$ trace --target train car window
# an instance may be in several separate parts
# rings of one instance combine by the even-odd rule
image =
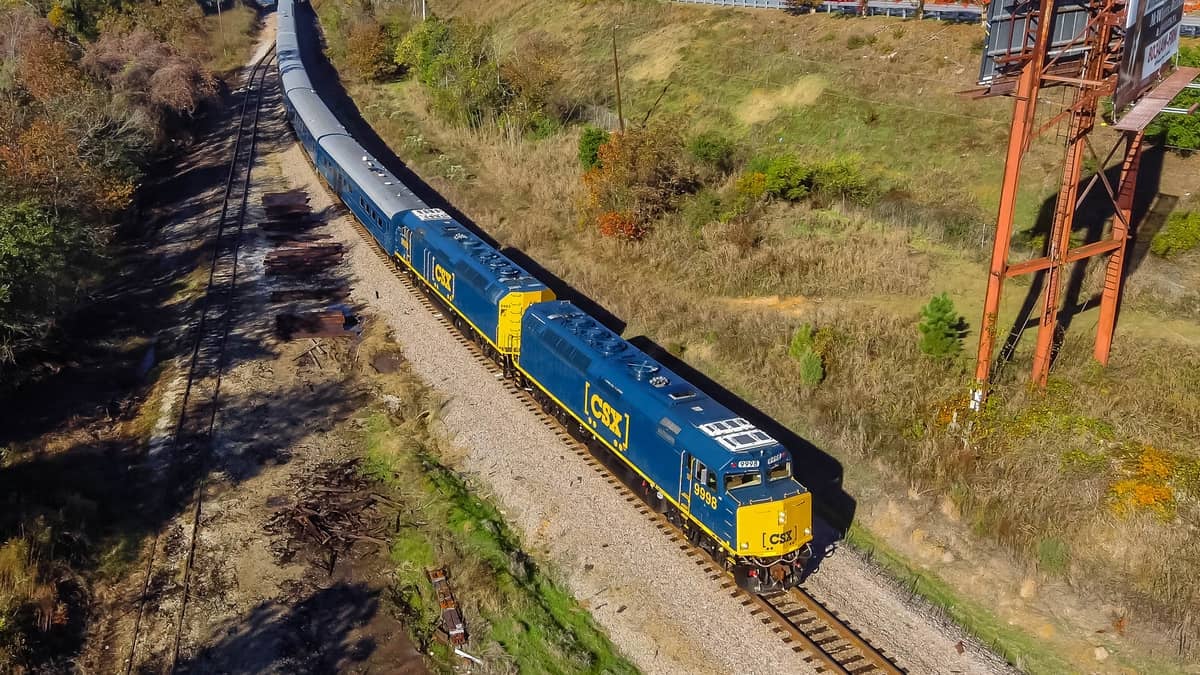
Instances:
[[[709,473],[707,467],[701,462],[693,457],[692,460],[692,474],[693,480],[702,483],[706,483]]]
[[[726,474],[725,481],[727,490],[731,490],[749,486],[759,485],[762,481],[762,477],[759,471],[734,474]]]
[[[716,494],[718,490],[718,484],[717,477],[715,472],[707,472],[705,484],[708,489],[713,493]]]
[[[789,461],[768,470],[768,479],[771,481],[779,480],[791,476],[791,462]]]

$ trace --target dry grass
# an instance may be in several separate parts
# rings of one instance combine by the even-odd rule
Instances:
[[[794,83],[777,89],[770,90],[754,89],[736,109],[736,114],[741,121],[749,125],[759,124],[773,120],[785,110],[805,107],[815,104],[829,84],[821,75],[805,75]]]
[[[781,28],[755,32],[741,14],[607,3],[494,3],[471,10],[497,20],[502,37],[532,23],[582,46],[568,57],[580,65],[573,86],[600,92],[604,42],[580,27],[602,25],[606,9],[619,7],[632,54],[656,74],[668,63],[681,84],[668,96],[672,109],[690,112],[697,129],[738,123],[738,107],[755,84],[726,79],[719,91],[698,51],[747,45],[756,60],[792,32],[803,58],[780,57],[761,68],[784,109],[787,84],[818,78],[839,83],[836,93],[875,86],[897,93],[895,100],[946,111],[946,120],[910,116],[902,123],[881,107],[875,120],[833,121],[846,110],[821,91],[809,116],[784,113],[761,120],[754,138],[789,132],[790,124],[807,124],[808,138],[788,142],[868,147],[890,175],[922,187],[919,200],[897,199],[864,211],[774,205],[758,221],[711,224],[694,231],[668,218],[640,245],[608,240],[581,224],[576,206],[580,190],[574,130],[538,142],[523,142],[496,130],[450,129],[427,114],[421,91],[409,83],[352,92],[376,129],[439,190],[503,244],[517,248],[628,323],[627,335],[644,334],[844,462],[848,486],[868,511],[875,500],[914,487],[943,496],[979,536],[996,541],[1042,575],[1066,579],[1083,591],[1118,602],[1163,627],[1200,639],[1187,614],[1200,602],[1200,542],[1188,526],[1200,516],[1200,346],[1187,340],[1155,339],[1164,325],[1139,306],[1127,304],[1115,359],[1106,371],[1091,365],[1087,314],[1078,320],[1054,370],[1060,383],[1046,397],[1025,390],[1026,351],[1004,372],[991,410],[968,430],[953,423],[969,381],[965,365],[929,362],[917,349],[916,310],[933,294],[950,288],[968,322],[976,320],[985,277],[974,230],[951,242],[922,219],[926,213],[959,213],[960,203],[981,203],[999,165],[999,124],[948,94],[962,84],[970,32],[907,24],[909,43],[885,31],[858,49],[881,72],[861,75],[857,66],[820,62],[846,50],[845,31],[862,31],[878,22],[781,21]],[[1128,478],[1128,457],[1148,443],[1171,456],[1171,511],[1114,512],[1112,486]],[[795,363],[786,357],[787,340],[800,322],[832,328],[836,337],[820,387],[799,387]],[[649,47],[679,15],[689,19],[687,47]],[[466,181],[439,175],[446,164],[463,165],[474,178]],[[1025,287],[1009,284],[1007,317],[1023,299]],[[896,88],[904,73],[925,73],[932,81]],[[922,153],[931,130],[942,139],[936,159]],[[1142,635],[1150,645],[1163,645],[1160,636]],[[1177,318],[1187,330],[1198,330],[1195,322]],[[903,46],[911,53],[884,59]]]
[[[238,4],[218,15],[213,15],[206,18],[207,38],[206,50],[208,55],[207,67],[220,76],[227,77],[242,66],[250,57],[255,43],[257,30],[257,13],[248,6]]]

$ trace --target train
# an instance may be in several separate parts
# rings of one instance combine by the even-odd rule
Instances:
[[[440,208],[432,208],[360,144],[324,102],[309,77],[301,53],[295,0],[278,0],[276,59],[287,119],[317,173],[397,267],[407,272],[429,297],[444,307],[446,315],[536,401],[575,432],[656,509],[724,567],[742,588],[759,594],[798,586],[813,549],[813,494],[799,481],[791,452],[767,432],[735,413],[570,302],[560,300],[549,286]]]

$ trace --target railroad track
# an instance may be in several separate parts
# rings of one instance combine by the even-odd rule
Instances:
[[[505,377],[503,372],[448,315],[448,311],[431,299],[423,289],[381,249],[367,230],[351,216],[354,227],[372,250],[425,308],[449,331],[451,335],[513,395],[567,446],[689,557],[726,593],[739,599],[750,615],[772,626],[773,631],[819,673],[866,675],[874,674],[901,675],[904,671],[845,622],[828,610],[815,598],[801,588],[761,595],[750,593],[738,587],[731,576],[707,552],[691,543],[682,531],[653,509],[602,459],[593,454],[586,443],[582,442],[556,417],[542,408],[529,392]]]
[[[226,362],[226,344],[235,319],[239,268],[238,261],[248,202],[264,86],[274,55],[273,47],[251,67],[244,88],[220,214],[208,231],[213,241],[208,281],[192,328],[191,351],[187,361],[186,382],[176,424],[163,451],[168,454],[150,461],[160,461],[169,478],[161,486],[162,506],[179,504],[188,522],[155,534],[124,666],[124,673],[173,673],[177,669],[189,600],[194,597],[193,572],[200,529],[204,490],[220,402],[221,381]]]

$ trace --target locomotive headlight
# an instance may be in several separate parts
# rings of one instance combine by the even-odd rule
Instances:
[[[782,525],[786,524],[786,512],[780,511],[778,514],[778,525]]]
[[[740,549],[745,550],[749,548],[749,547],[748,543],[744,542],[743,541],[740,545]]]
[[[804,532],[805,532],[806,535],[810,535],[813,533],[812,532],[811,528],[805,528]]]

